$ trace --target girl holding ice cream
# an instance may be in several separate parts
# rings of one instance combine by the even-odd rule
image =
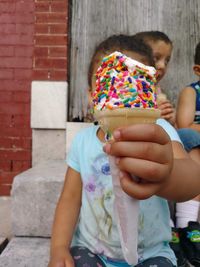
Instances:
[[[105,134],[101,127],[97,125],[80,131],[74,139],[67,159],[68,167],[62,192],[56,210],[52,234],[50,261],[48,267],[106,267],[112,267],[116,266],[131,267],[125,260],[122,251],[116,220],[113,211],[113,205],[114,197],[108,154],[116,155],[116,163],[121,171],[120,181],[122,189],[130,196],[140,200],[140,216],[138,228],[139,234],[138,251],[139,259],[136,267],[149,267],[153,265],[160,267],[169,267],[176,266],[175,256],[169,245],[171,237],[171,229],[169,223],[169,211],[166,199],[183,200],[190,198],[199,193],[198,187],[200,183],[198,178],[199,168],[187,155],[183,149],[176,131],[164,119],[159,119],[157,124],[135,125],[119,129],[114,132],[115,142],[105,145]],[[147,65],[152,65],[152,50],[140,40],[130,41],[130,37],[121,35],[110,37],[99,45],[92,59],[89,74],[89,81],[92,91],[94,91],[94,77],[103,57],[118,51],[130,57]],[[193,175],[193,183],[187,181],[188,168],[192,169]],[[129,174],[130,173],[143,179],[141,183],[133,180]],[[183,185],[181,191],[176,191],[179,184]]]

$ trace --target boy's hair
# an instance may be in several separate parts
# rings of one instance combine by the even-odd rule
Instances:
[[[194,59],[194,63],[197,65],[200,65],[200,41],[196,46]]]
[[[155,42],[159,41],[163,41],[168,44],[171,44],[172,46],[172,41],[170,39],[164,32],[158,31],[142,31],[144,32],[139,32],[134,35],[134,37],[135,37],[144,41],[145,42],[151,41]]]
[[[115,35],[111,36],[99,44],[96,48],[91,59],[88,71],[88,83],[91,88],[92,80],[92,76],[94,71],[94,67],[95,63],[99,58],[102,54],[106,56],[116,51],[122,52],[126,50],[127,51],[134,52],[143,56],[148,60],[149,64],[149,65],[154,66],[154,63],[152,51],[151,47],[148,45],[142,40],[135,38],[132,36],[125,35],[119,34],[121,35]]]

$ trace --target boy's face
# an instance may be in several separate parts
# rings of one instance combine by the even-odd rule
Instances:
[[[135,52],[130,51],[126,50],[122,50],[124,51],[118,51],[133,59],[142,63],[146,65],[149,65],[149,62],[147,58],[146,57]],[[91,88],[93,92],[95,90],[96,82],[95,75],[99,66],[100,66],[102,59],[109,54],[110,54],[113,52],[109,52],[108,54],[99,54],[98,59],[96,59],[93,69],[92,80],[92,88]]]
[[[157,71],[157,82],[159,82],[164,76],[167,70],[167,67],[171,57],[172,49],[172,45],[163,41],[159,40],[161,41],[149,41],[148,43],[152,49],[155,63],[155,67]]]

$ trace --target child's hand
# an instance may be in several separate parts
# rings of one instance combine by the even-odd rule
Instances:
[[[59,247],[58,249],[54,250],[54,252],[52,256],[51,257],[50,261],[48,265],[48,267],[75,267],[74,262],[71,255],[69,251],[67,251],[65,247]]]
[[[166,99],[158,102],[158,107],[161,111],[161,117],[165,119],[171,123],[173,126],[175,123],[175,111],[172,105],[169,100]]]
[[[138,199],[145,199],[159,193],[163,188],[168,180],[172,167],[173,161],[173,153],[170,139],[166,132],[159,126],[155,124],[138,124],[118,129],[114,133],[115,142],[105,145],[104,150],[108,154],[116,156],[116,162],[122,172],[121,177],[121,185],[123,190],[129,195]],[[136,182],[131,175],[142,178],[140,182]]]

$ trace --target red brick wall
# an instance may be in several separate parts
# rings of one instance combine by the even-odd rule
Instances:
[[[17,174],[31,167],[31,140],[30,117],[30,98],[31,84],[32,80],[56,80],[63,81],[67,79],[67,36],[68,0],[1,0],[0,3],[0,196],[5,195],[9,195],[13,179]]]
[[[32,75],[32,63],[34,27],[34,0],[28,0],[22,1],[18,0],[1,0],[0,3],[0,195],[9,195],[12,182],[15,175],[31,166],[31,140],[30,117],[30,94]]]
[[[68,0],[53,0],[49,1],[45,0],[36,0],[35,3],[36,13],[35,36],[34,64],[33,67],[34,68],[33,77],[34,80],[53,80],[66,81],[67,77],[67,35],[68,5]]]

